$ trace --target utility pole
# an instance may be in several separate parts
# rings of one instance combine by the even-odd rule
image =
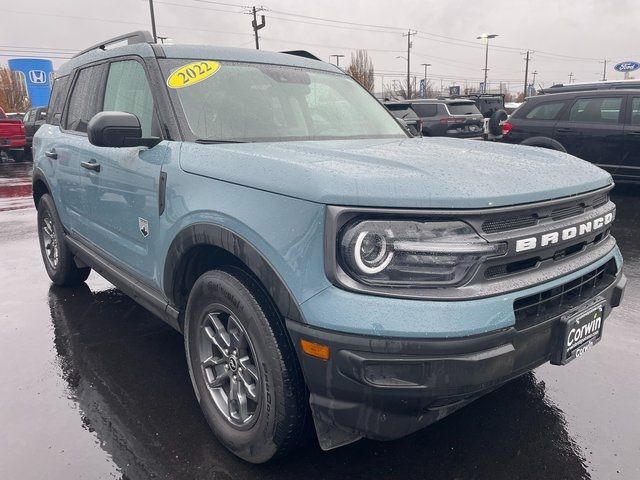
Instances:
[[[534,70],[533,74],[532,72],[533,77],[532,82],[532,86],[533,84],[535,89],[535,82],[537,73],[538,74],[537,70]]]
[[[338,54],[333,54],[335,55],[330,55],[330,59],[334,57],[336,58],[336,66],[339,67],[339,64],[340,58],[344,58],[345,56],[346,55]]]
[[[429,63],[423,63],[422,66],[424,66],[424,95],[426,99],[427,81],[427,68],[432,65]]]
[[[569,83],[573,83],[573,79],[574,75],[572,72],[569,75]]]
[[[530,55],[531,52],[527,49],[526,54],[525,63],[526,61],[525,68],[524,89],[523,91],[524,93],[524,97],[522,98],[526,98],[528,89],[528,71],[529,67]]]
[[[602,62],[598,62],[604,64],[603,69],[603,76],[602,81],[606,81],[606,71],[607,63],[610,61],[606,59],[605,58]]]
[[[403,34],[403,38],[405,35],[407,38],[407,99],[411,99],[411,88],[410,81],[411,83],[410,66],[410,53],[412,45],[411,38],[414,34],[415,36],[417,32],[410,30],[408,30],[407,34]]]
[[[155,20],[154,9],[153,0],[149,0],[150,15],[151,19],[152,33],[155,44],[157,42],[156,25]]]
[[[252,23],[252,27],[254,31],[255,39],[256,50],[259,50],[259,38],[258,31],[266,26],[265,15],[261,15],[261,22],[262,23],[258,24],[257,19],[257,12],[263,11],[266,9],[262,6],[256,8],[256,6],[253,6],[252,9],[253,18]]]

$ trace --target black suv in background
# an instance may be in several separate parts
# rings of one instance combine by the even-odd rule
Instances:
[[[563,151],[591,162],[609,171],[616,181],[640,182],[640,90],[601,90],[548,94],[528,98],[523,105],[514,112],[502,128],[502,142],[542,147]]]
[[[37,108],[33,108],[26,112],[22,120],[25,126],[26,142],[26,150],[29,151],[32,146],[34,136],[37,131],[45,122],[47,114],[47,107],[39,107]]]
[[[414,100],[390,102],[384,104],[395,117],[403,119],[418,116],[422,123],[422,135],[427,136],[444,136],[460,138],[480,137],[483,132],[483,116],[472,100],[460,99],[424,99],[420,100]]]

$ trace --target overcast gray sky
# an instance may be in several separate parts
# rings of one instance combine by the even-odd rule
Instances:
[[[489,81],[493,85],[500,81],[509,83],[510,91],[521,91],[524,78],[524,62],[519,51],[534,50],[530,71],[538,70],[536,82],[545,85],[568,80],[569,73],[573,73],[577,82],[597,80],[602,76],[602,59],[612,60],[607,72],[608,80],[623,77],[612,69],[614,63],[626,60],[640,60],[638,29],[640,22],[640,0],[513,0],[489,1],[397,0],[391,1],[335,0],[296,1],[264,0],[268,25],[261,32],[261,48],[269,50],[306,49],[325,60],[332,54],[344,54],[343,64],[347,64],[352,50],[360,48],[368,50],[378,74],[385,74],[385,83],[406,71],[406,61],[395,57],[406,56],[406,40],[400,31],[411,28],[420,32],[414,37],[412,55],[412,72],[420,78],[425,74],[421,63],[431,63],[428,76],[439,85],[477,83],[483,76],[484,48],[475,38],[482,33],[496,33],[500,36],[491,42],[489,59]],[[32,55],[53,58],[56,66],[74,51],[113,36],[136,29],[150,29],[148,0],[37,0],[5,1],[0,4],[0,63],[5,64],[9,56]],[[176,43],[200,43],[253,48],[253,37],[249,17],[239,5],[246,5],[240,0],[154,0],[159,35],[172,37]],[[371,25],[371,27],[327,22],[327,19]]]

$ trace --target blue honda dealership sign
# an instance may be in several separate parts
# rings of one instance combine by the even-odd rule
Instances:
[[[32,107],[40,107],[48,105],[52,85],[53,73],[53,65],[51,61],[47,59],[25,58],[8,59],[9,70],[21,72],[26,85],[27,91]]]

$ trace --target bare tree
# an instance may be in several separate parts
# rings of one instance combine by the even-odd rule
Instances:
[[[387,88],[384,93],[385,98],[388,98],[394,100],[407,100],[407,85],[406,81],[402,81],[394,80],[391,87]],[[411,99],[421,98],[419,89],[412,85],[411,88]],[[431,81],[428,80],[426,90],[427,94],[427,98],[433,95],[433,91],[431,85]]]
[[[372,93],[374,89],[374,69],[373,64],[366,50],[357,50],[356,52],[351,54],[351,63],[346,71],[353,78],[365,88]]]
[[[26,86],[20,73],[11,71],[7,68],[0,68],[0,107],[6,112],[24,112],[30,108],[30,102],[27,95]]]

